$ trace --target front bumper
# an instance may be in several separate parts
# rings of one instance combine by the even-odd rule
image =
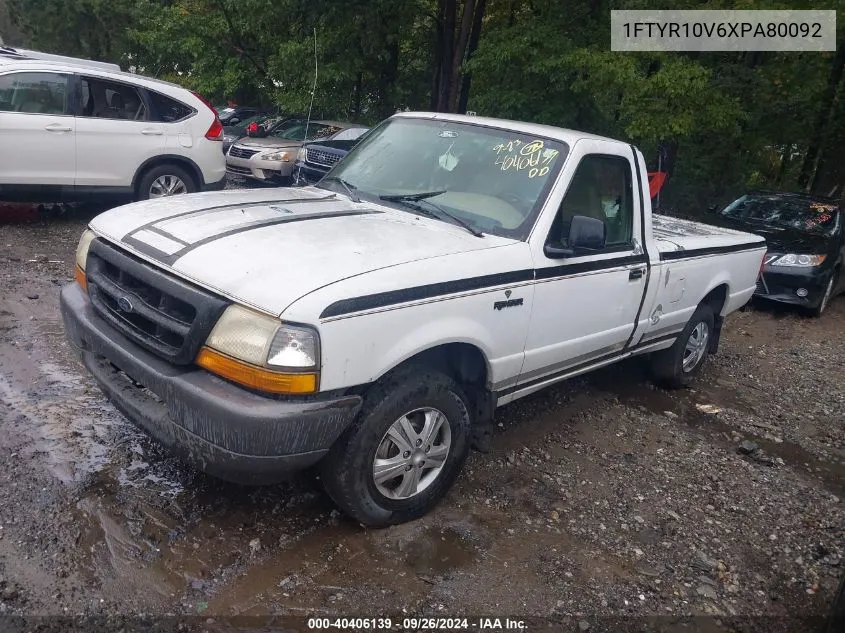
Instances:
[[[298,184],[314,184],[321,180],[328,172],[330,168],[321,169],[313,166],[303,161],[297,160],[294,166],[293,172]]]
[[[811,308],[817,307],[821,301],[832,272],[828,270],[821,271],[817,269],[797,269],[793,271],[785,271],[783,267],[775,267],[765,266],[758,280],[754,296],[755,297]],[[803,297],[797,294],[799,289],[805,289],[808,293]]]
[[[262,159],[255,156],[248,158],[240,158],[231,156],[227,154],[226,159],[226,170],[229,175],[233,175],[250,178],[263,181],[272,181],[276,180],[281,181],[290,178],[293,172],[294,161],[271,161]]]
[[[278,482],[319,461],[355,417],[361,405],[360,395],[326,399],[316,398],[283,401],[262,396],[243,389],[194,366],[178,366],[168,363],[132,342],[98,316],[86,293],[75,283],[63,287],[60,303],[62,315],[69,338],[108,399],[130,420],[175,453],[186,458],[203,471],[229,481],[251,484]]]

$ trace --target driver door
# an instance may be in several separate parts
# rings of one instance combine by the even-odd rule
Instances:
[[[554,210],[547,209],[530,237],[536,272],[535,294],[522,372],[514,392],[517,396],[529,393],[580,369],[618,355],[625,347],[632,333],[645,290],[648,273],[646,256],[642,248],[642,213],[640,196],[635,194],[637,181],[631,148],[624,144],[591,139],[580,141],[574,146],[557,186],[566,191],[557,191],[549,198]],[[566,248],[569,222],[575,214],[602,220],[606,228],[606,241],[604,246],[588,252],[580,252],[564,257],[545,248],[548,243]]]

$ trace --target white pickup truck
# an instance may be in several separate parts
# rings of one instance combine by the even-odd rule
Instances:
[[[455,481],[473,440],[482,440],[497,408],[554,383],[637,354],[650,354],[656,379],[672,387],[686,384],[717,346],[724,317],[750,300],[766,248],[761,237],[680,220],[652,217],[644,158],[628,143],[559,128],[485,118],[406,112],[384,121],[315,187],[225,191],[152,200],[116,208],[94,218],[78,244],[76,282],[62,289],[61,308],[69,337],[110,400],[130,419],[167,446],[212,474],[238,482],[267,483],[317,464],[327,492],[343,510],[364,524],[378,526],[410,520],[432,508]]]

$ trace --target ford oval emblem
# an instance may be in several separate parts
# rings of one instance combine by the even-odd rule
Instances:
[[[120,296],[117,300],[118,307],[124,312],[131,313],[133,310],[133,306],[130,300],[127,296]]]

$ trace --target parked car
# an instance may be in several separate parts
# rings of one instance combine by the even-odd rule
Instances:
[[[368,128],[348,128],[334,136],[333,140],[318,141],[307,143],[299,149],[293,171],[295,184],[299,185],[316,183],[329,172],[331,168],[346,156],[368,130]]]
[[[715,214],[714,218],[718,224],[756,233],[766,238],[768,251],[758,282],[756,296],[769,300],[793,304],[808,309],[814,316],[820,316],[828,306],[832,298],[845,290],[845,277],[841,274],[845,253],[845,236],[842,213],[838,202],[827,198],[791,193],[758,191],[742,196]]]
[[[211,106],[200,96],[173,84],[115,70],[106,65],[68,58],[57,61],[51,56],[41,60],[30,50],[24,55],[0,57],[0,199],[26,201],[74,201],[94,196],[142,199],[221,188],[225,185],[225,160],[220,148],[222,126]]]
[[[267,125],[269,127],[281,121],[284,117],[273,114],[257,114],[253,116],[245,119],[237,124],[224,126],[223,133],[221,137],[224,153],[228,152],[229,148],[239,139],[247,136],[247,131],[250,126],[254,127]]]
[[[652,215],[643,155],[627,143],[560,128],[471,116],[402,112],[381,123],[315,187],[232,191],[182,201],[113,209],[93,219],[77,247],[76,282],[62,288],[61,310],[69,338],[109,399],[137,425],[211,474],[235,481],[266,484],[318,463],[328,494],[349,514],[366,525],[381,526],[413,519],[431,509],[455,482],[472,441],[482,441],[498,407],[563,380],[635,355],[649,354],[656,379],[669,386],[688,385],[718,345],[724,318],[751,299],[766,244],[760,236]]]
[[[244,106],[226,106],[217,108],[218,115],[222,124],[225,126],[237,125],[247,119],[263,113],[262,109],[256,107]]]
[[[311,121],[297,119],[286,121],[263,134],[251,135],[236,142],[227,153],[226,164],[228,173],[258,180],[282,183],[290,182],[297,153],[304,141],[323,140],[333,140],[349,129],[359,130],[367,129],[360,125],[330,121]]]

